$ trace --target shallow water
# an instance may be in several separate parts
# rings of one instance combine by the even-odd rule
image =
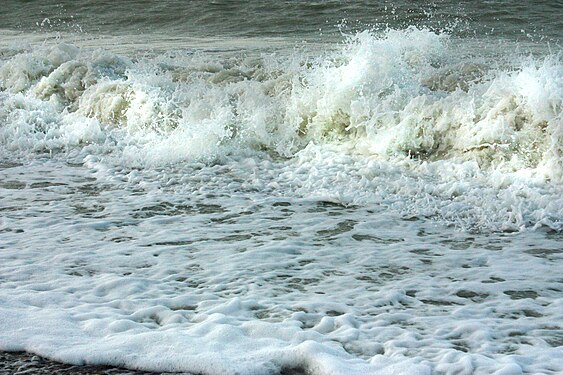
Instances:
[[[166,183],[143,176],[134,181],[101,181],[90,168],[39,159],[30,164],[2,169],[2,283],[5,349],[37,352],[67,362],[120,365],[160,371],[231,371],[233,364],[211,365],[213,351],[224,351],[238,360],[237,367],[246,373],[295,364],[323,373],[327,361],[310,359],[329,349],[345,369],[359,357],[380,368],[393,362],[434,366],[434,371],[496,369],[508,359],[532,359],[524,370],[558,373],[562,333],[560,325],[563,281],[557,272],[562,256],[560,233],[547,230],[519,233],[467,233],[423,219],[404,217],[374,206],[343,206],[335,203],[266,194],[250,186],[227,165],[202,168],[196,175],[212,175],[217,181],[203,185],[187,171],[168,170]],[[288,353],[287,345],[311,353],[303,361]],[[228,182],[234,190],[228,197],[222,189]],[[116,361],[110,356],[131,351]],[[158,344],[163,336],[167,344]],[[319,347],[308,348],[315,341]]]
[[[58,5],[9,2],[1,16],[0,53],[0,351],[25,351],[70,364],[110,365],[148,371],[260,374],[302,369],[312,374],[557,373],[563,371],[562,291],[563,159],[562,82],[559,6],[553,2],[507,6],[495,2],[418,5],[407,1],[384,4],[327,2],[253,3],[140,3],[133,10],[101,3],[62,2]]]

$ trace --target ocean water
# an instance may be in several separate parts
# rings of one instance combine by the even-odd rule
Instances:
[[[287,374],[294,370],[312,374],[563,374],[563,79],[562,56],[563,4],[559,1],[437,1],[426,4],[414,1],[210,1],[4,1],[0,14],[0,351],[25,351],[69,364],[110,365],[149,371],[175,371],[208,374]]]

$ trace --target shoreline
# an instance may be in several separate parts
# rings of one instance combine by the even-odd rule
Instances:
[[[50,360],[40,356],[25,352],[8,352],[0,351],[0,374],[42,374],[65,375],[133,375],[166,374],[197,375],[189,373],[168,373],[152,372],[102,365],[77,365],[67,364]]]
[[[67,364],[50,360],[40,356],[25,352],[10,352],[0,351],[0,374],[6,374],[15,375],[22,374],[30,375],[28,374],[63,375],[153,375],[157,374],[162,375],[200,375],[195,373],[183,372],[154,372],[138,370],[133,370],[125,368],[103,365],[77,365]],[[305,375],[308,373],[302,369],[295,368],[291,369],[283,369],[279,375]]]

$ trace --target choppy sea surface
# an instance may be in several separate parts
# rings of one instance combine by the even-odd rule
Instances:
[[[0,351],[25,351],[68,364],[111,365],[135,370],[211,374],[277,374],[295,369],[310,374],[563,374],[563,76],[561,38],[563,14],[562,1],[437,1],[426,4],[413,1],[242,1],[6,1],[0,11]]]

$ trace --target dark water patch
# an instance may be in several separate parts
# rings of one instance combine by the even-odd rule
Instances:
[[[143,245],[143,247],[162,246],[185,246],[190,245],[198,241],[192,240],[179,240],[177,241],[166,241],[158,242],[150,244]]]
[[[289,282],[285,285],[291,290],[297,290],[301,292],[306,292],[306,288],[308,287],[317,285],[320,280],[316,278],[304,278],[294,277],[288,280]]]
[[[43,188],[61,186],[67,186],[67,184],[59,182],[56,182],[45,181],[41,182],[31,183],[29,187],[33,189],[38,188]]]
[[[15,231],[11,228],[3,228],[5,229],[0,229],[0,233],[9,233]]]
[[[365,281],[371,283],[375,283],[376,281],[376,279],[374,277],[365,275],[359,275],[361,276],[356,276],[355,279],[361,281]]]
[[[529,309],[523,309],[521,312],[523,316],[537,318],[545,316],[537,311]]]
[[[539,229],[539,231],[541,231],[546,234],[545,235],[547,239],[563,241],[563,231],[561,230],[557,230],[544,226]]]
[[[8,169],[18,167],[23,166],[23,164],[15,162],[6,161],[2,161],[1,163],[0,161],[0,170]]]
[[[0,184],[0,188],[8,189],[13,190],[21,190],[25,188],[26,187],[26,183],[19,181],[11,180],[7,180],[9,181],[1,181]]]
[[[534,291],[530,290],[507,290],[509,291],[504,291],[504,294],[509,295],[511,299],[515,300],[524,299],[535,299],[538,297],[538,293]]]
[[[110,239],[110,241],[117,243],[128,242],[135,239],[133,237],[125,236],[121,236],[119,237],[115,237]],[[131,254],[127,254],[125,255],[129,255]]]
[[[379,275],[380,278],[383,279],[390,280],[395,278],[395,275],[391,273],[387,272],[381,272]]]
[[[304,266],[314,263],[316,261],[313,259],[306,259],[298,261],[299,266],[303,267]]]
[[[346,221],[339,222],[335,228],[317,231],[317,234],[323,237],[331,237],[339,235],[350,231],[354,229],[354,228],[357,223],[357,221],[353,220],[344,220]]]
[[[562,347],[563,345],[563,330],[558,331],[560,332],[555,333],[555,335],[550,337],[547,337],[544,339],[547,344],[553,347]]]
[[[354,211],[359,207],[355,206],[350,206],[340,203],[331,202],[325,201],[317,202],[315,206],[311,208],[306,211],[308,213],[342,212],[352,212]]]
[[[431,305],[440,306],[450,306],[459,305],[461,304],[452,301],[436,299],[421,299],[420,302]]]
[[[474,240],[473,236],[468,238],[459,240],[444,240],[439,243],[446,245],[449,249],[456,250],[465,250],[469,248],[473,245],[473,240]]]
[[[94,204],[90,206],[86,206],[79,204],[74,204],[73,208],[75,212],[78,216],[89,218],[102,218],[108,216],[106,215],[97,215],[100,213],[104,211],[105,210],[105,206],[96,204]]]
[[[424,248],[422,249],[415,249],[408,251],[414,254],[421,255],[432,255],[431,250],[431,249]]]
[[[487,298],[490,295],[487,293],[481,293],[469,290],[461,290],[456,293],[456,296],[461,297],[459,298],[469,299],[474,302],[480,302]]]
[[[3,207],[0,207],[0,212],[7,212],[20,211],[25,209],[24,207],[18,206],[7,206]]]
[[[391,244],[400,242],[404,242],[404,239],[382,238],[377,236],[366,234],[355,234],[351,236],[353,237],[352,238],[357,241],[368,241],[380,244]]]
[[[333,310],[330,310],[326,312],[326,314],[327,316],[332,317],[340,316],[344,314],[345,314],[345,312]]]
[[[272,204],[272,206],[277,207],[286,207],[291,206],[291,203],[289,202],[282,201],[280,202],[276,202]]]
[[[284,368],[280,371],[279,375],[309,375],[310,373],[305,368],[301,367],[286,367],[288,368]]]
[[[87,269],[80,269],[82,270],[71,271],[66,273],[70,276],[83,277],[90,277],[94,276],[97,272]]]
[[[226,209],[219,205],[213,204],[205,204],[199,203],[195,205],[195,208],[199,214],[211,214],[222,213],[226,212]]]
[[[498,251],[503,250],[503,246],[501,245],[487,244],[483,246],[483,248],[489,250]]]
[[[250,234],[232,234],[234,235],[229,235],[215,239],[216,241],[227,242],[235,242],[247,240],[252,238],[253,236]]]
[[[192,205],[176,204],[169,202],[159,202],[161,203],[143,207],[134,211],[132,217],[136,219],[145,219],[157,216],[171,216],[184,215],[207,214],[212,214],[223,213],[227,211],[222,206],[213,204],[199,204]]]
[[[143,207],[135,211],[132,215],[133,218],[138,219],[143,219],[150,218],[156,216],[172,216],[184,214],[193,214],[197,212],[192,206],[184,205],[177,205],[167,202],[162,202],[157,204]]]
[[[330,270],[326,270],[322,271],[322,275],[327,277],[336,276],[342,276],[346,275],[346,273],[342,271],[334,269],[328,269]]]
[[[484,280],[480,282],[487,284],[490,283],[497,283],[506,281],[505,279],[498,277],[492,276],[487,280]]]
[[[268,228],[275,231],[283,231],[281,232],[291,231],[292,229],[292,227],[288,226],[272,226]]]
[[[255,213],[251,211],[242,211],[240,212],[233,213],[217,218],[211,218],[210,221],[214,223],[223,224],[233,224],[237,223],[237,219],[238,219],[243,216],[247,216]]]
[[[171,311],[194,311],[198,308],[197,307],[196,305],[181,305],[177,306],[169,307]]]
[[[510,333],[509,331],[508,337],[518,337],[525,336],[526,334],[525,332],[519,331],[511,331]]]
[[[563,254],[563,248],[559,249],[537,248],[536,249],[532,249],[524,250],[525,253],[541,258],[548,259],[552,258],[553,255]]]
[[[464,340],[452,340],[451,342],[454,349],[462,352],[466,353],[470,352],[470,346],[468,342]]]
[[[274,221],[280,221],[286,219],[286,217],[273,216],[269,216],[264,218],[267,220]]]
[[[103,185],[88,183],[75,187],[77,193],[79,193],[83,194],[87,196],[98,196],[103,192],[109,190],[111,190],[109,186],[107,185]]]
[[[123,368],[111,366],[87,365],[74,365],[57,362],[25,352],[0,352],[0,373],[14,375],[32,375],[92,375],[96,374],[101,375],[140,375],[157,374],[157,373]],[[185,375],[195,375],[197,374],[182,373]],[[158,374],[173,374],[160,372]]]

